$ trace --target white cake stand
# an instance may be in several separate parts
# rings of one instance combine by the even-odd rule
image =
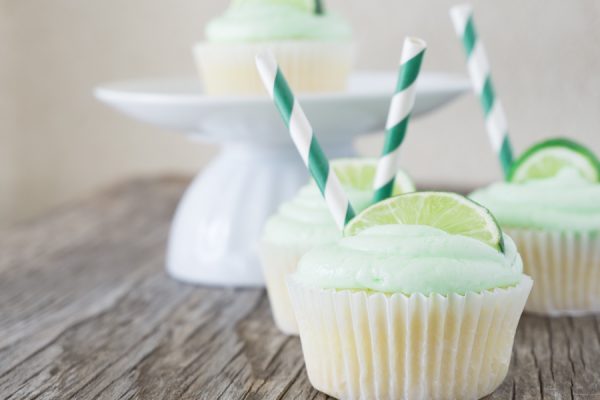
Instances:
[[[274,106],[267,97],[214,97],[203,95],[200,82],[193,79],[173,79],[123,82],[104,85],[95,90],[97,98],[131,117],[171,130],[183,131],[192,138],[222,143],[222,151],[203,172],[196,177],[180,202],[172,225],[167,257],[167,269],[172,276],[183,281],[212,285],[239,286],[258,286],[263,284],[256,248],[264,222],[276,209],[281,202],[292,197],[300,186],[308,181],[308,175]],[[352,155],[352,139],[357,135],[380,130],[384,126],[389,102],[395,83],[395,72],[385,73],[359,73],[352,76],[348,92],[298,96],[329,158]],[[423,73],[419,81],[414,116],[419,116],[448,102],[470,87],[466,79],[450,75]]]

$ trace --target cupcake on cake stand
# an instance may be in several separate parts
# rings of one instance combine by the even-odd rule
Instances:
[[[99,86],[95,92],[97,98],[133,118],[167,129],[184,132],[190,139],[223,144],[220,153],[195,179],[180,202],[172,225],[167,257],[167,269],[172,276],[183,281],[212,285],[243,286],[261,286],[263,282],[256,251],[258,241],[265,219],[273,213],[281,202],[292,197],[301,185],[308,181],[308,175],[289,138],[284,125],[267,96],[206,96],[199,81],[192,79],[160,79],[156,80],[117,82]],[[329,157],[353,155],[351,144],[353,136],[383,130],[396,76],[395,72],[363,73],[351,75],[348,89],[340,93],[300,95],[303,106]],[[468,80],[447,74],[423,73],[420,78],[413,117],[432,111],[469,89]]]

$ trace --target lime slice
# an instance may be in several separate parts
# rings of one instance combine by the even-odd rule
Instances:
[[[351,187],[355,189],[367,191],[373,189],[373,183],[377,167],[377,159],[373,158],[343,158],[334,160],[331,164],[342,185]],[[415,185],[408,175],[402,171],[398,171],[396,175],[393,194],[396,195],[415,191]]]
[[[498,224],[490,212],[482,206],[463,196],[454,193],[438,192],[415,192],[390,198],[375,204],[365,210],[349,222],[344,231],[345,236],[355,235],[361,231],[373,226],[393,224],[425,225],[437,228],[452,234],[470,237],[481,241],[503,252],[504,247],[502,233]]]
[[[556,139],[551,139],[537,144],[528,149],[513,165],[509,174],[508,180],[515,183],[520,183],[532,180],[543,179],[549,178],[555,176],[558,172],[564,168],[569,167],[576,169],[585,178],[592,182],[596,182],[600,181],[600,163],[596,156],[587,148],[573,141],[567,139],[560,138]]]

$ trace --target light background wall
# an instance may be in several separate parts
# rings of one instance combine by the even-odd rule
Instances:
[[[211,159],[217,147],[187,142],[182,136],[129,120],[93,100],[92,88],[100,82],[142,77],[189,75],[195,74],[189,46],[202,37],[204,23],[226,7],[226,1],[201,0],[0,0],[0,197],[0,225],[32,217],[53,206],[85,195],[113,182],[135,176],[174,172],[194,172]],[[494,71],[495,81],[509,118],[515,148],[518,152],[534,141],[548,136],[569,135],[600,151],[600,2],[596,0],[490,0],[474,2],[480,32],[485,40]],[[430,43],[424,69],[465,73],[464,57],[453,31],[446,11],[456,1],[436,0],[328,0],[327,5],[347,17],[354,26],[361,51],[357,67],[363,69],[392,69],[397,64],[402,37],[409,34],[422,36]],[[403,161],[407,170],[421,183],[472,186],[498,179],[501,173],[484,134],[480,109],[476,99],[469,94],[438,113],[414,122],[404,145]],[[374,155],[380,151],[381,135],[358,140],[360,153]]]

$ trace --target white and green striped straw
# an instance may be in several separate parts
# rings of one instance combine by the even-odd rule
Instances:
[[[501,103],[495,92],[491,79],[490,66],[482,42],[479,38],[475,29],[472,8],[469,4],[454,6],[450,12],[451,17],[457,34],[461,40],[467,56],[467,65],[474,89],[480,100],[484,114],[486,127],[493,150],[498,156],[505,175],[507,176],[513,161],[512,147],[509,138],[507,120]]]
[[[377,202],[390,197],[393,191],[394,182],[399,166],[399,156],[400,146],[405,136],[407,128],[414,105],[416,94],[416,84],[426,47],[426,42],[420,38],[407,37],[404,42],[395,93],[391,101],[386,126],[386,135],[382,155],[378,163],[374,183],[374,201]]]
[[[272,53],[266,52],[256,56],[256,62],[259,73],[267,90],[288,128],[293,141],[304,162],[320,190],[337,225],[341,230],[355,215],[354,211],[340,182],[334,171],[330,167],[328,160],[318,142],[315,136],[311,125],[289,86]]]

